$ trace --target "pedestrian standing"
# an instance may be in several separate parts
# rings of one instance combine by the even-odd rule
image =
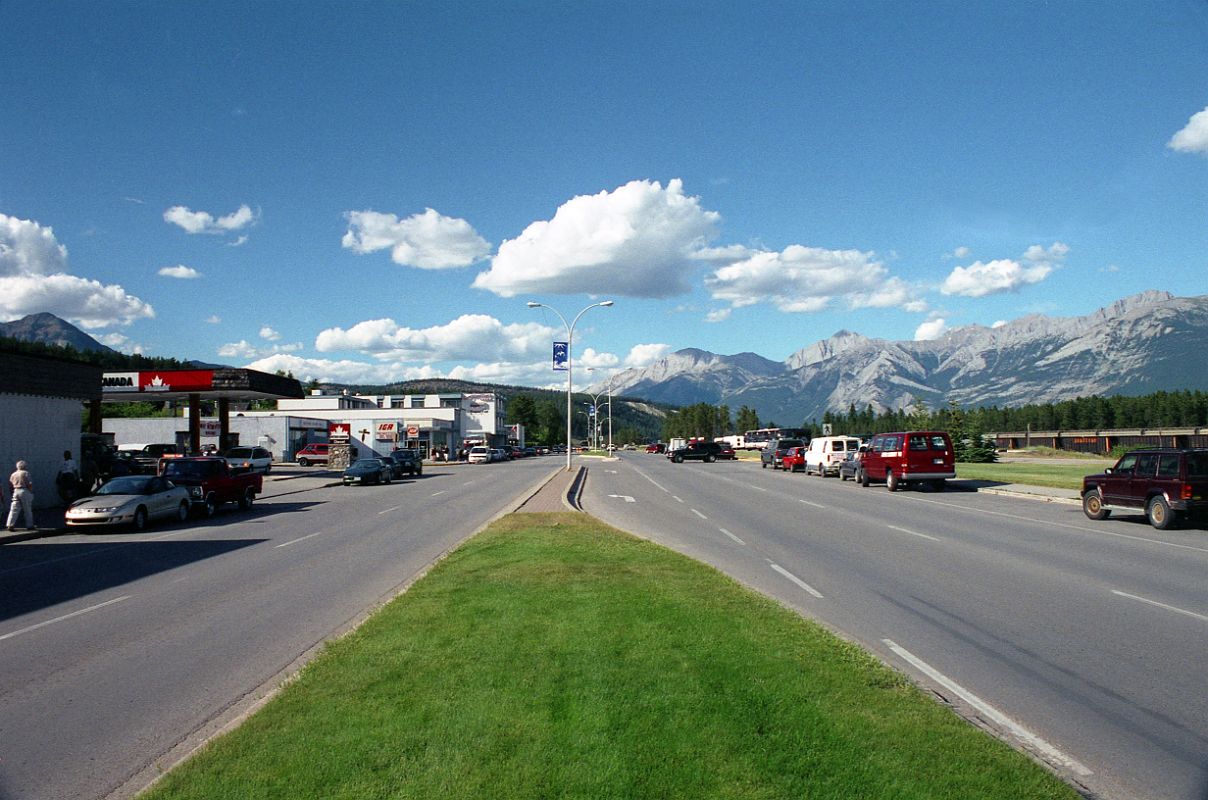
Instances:
[[[16,463],[16,470],[10,475],[9,482],[13,496],[7,523],[7,529],[10,533],[15,530],[18,518],[23,514],[26,529],[33,530],[33,505],[34,499],[32,478],[26,468],[26,462],[22,460]]]

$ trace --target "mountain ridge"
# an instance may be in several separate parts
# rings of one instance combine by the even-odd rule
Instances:
[[[793,424],[819,418],[826,412],[871,406],[877,411],[908,408],[920,400],[933,409],[953,400],[965,406],[1010,406],[1061,401],[1094,394],[1138,394],[1171,389],[1208,389],[1208,370],[1202,369],[1208,349],[1208,296],[1181,298],[1167,292],[1149,291],[1124,298],[1082,317],[1055,317],[1033,314],[993,327],[970,325],[952,329],[936,339],[923,341],[873,339],[845,329],[796,351],[779,363],[754,354],[720,355],[693,348],[671,354],[647,368],[626,370],[613,377],[613,391],[681,405],[703,402],[752,407],[760,417]],[[764,365],[765,369],[747,369],[752,363]]]

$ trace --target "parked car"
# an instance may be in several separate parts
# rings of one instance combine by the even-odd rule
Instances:
[[[381,458],[362,458],[353,462],[342,474],[342,481],[345,486],[359,484],[363,485],[370,484],[390,484],[392,480],[391,466]]]
[[[784,455],[788,450],[794,447],[802,447],[806,445],[805,441],[795,438],[770,440],[761,452],[761,468],[766,468],[770,465],[775,469],[779,469]]]
[[[874,436],[861,460],[859,482],[866,487],[872,482],[884,482],[891,493],[910,484],[925,483],[942,492],[947,479],[955,478],[954,453],[949,435],[943,431],[909,431],[878,434]]]
[[[854,480],[858,480],[861,463],[864,452],[864,448],[862,447],[855,452],[848,452],[847,457],[839,464],[838,475],[841,481]]]
[[[258,472],[267,475],[271,469],[273,459],[270,451],[263,447],[240,446],[229,449],[223,454],[232,469],[238,471]]]
[[[74,501],[66,511],[65,520],[68,527],[94,527],[128,525],[141,532],[153,520],[165,518],[186,521],[190,509],[188,491],[161,476],[147,475],[131,475],[112,479],[101,486],[94,495]]]
[[[470,448],[468,455],[468,462],[472,464],[482,464],[489,463],[493,460],[490,448],[483,446],[475,446]]]
[[[670,459],[675,463],[682,463],[688,460],[699,460],[710,464],[717,460],[720,447],[716,442],[689,442],[686,446],[670,451]]]
[[[407,474],[415,476],[421,476],[423,468],[422,456],[418,450],[407,448],[394,449],[390,454],[394,461],[400,465],[401,471]]]
[[[263,486],[263,475],[255,472],[233,470],[226,459],[219,457],[176,458],[165,464],[163,477],[187,490],[190,507],[207,517],[212,517],[221,505],[228,502],[235,502],[243,509],[250,508]]]
[[[806,447],[792,447],[785,451],[783,456],[781,457],[780,468],[790,473],[801,471],[806,471]]]
[[[329,463],[329,445],[325,443],[311,443],[306,445],[294,455],[299,466],[306,467],[312,464],[325,464]]]
[[[153,444],[135,445],[127,444],[118,447],[118,454],[124,454],[130,466],[131,474],[154,474],[158,471],[162,457],[173,455],[184,455],[184,448],[173,443],[151,443]]]
[[[825,436],[812,439],[805,451],[805,463],[804,470],[806,474],[815,473],[823,477],[830,475],[838,475],[839,464],[847,458],[848,454],[859,450],[861,443],[858,438],[846,436]]]
[[[507,460],[507,454],[500,448],[489,448],[490,462],[501,462]]]
[[[720,460],[737,460],[736,452],[732,446],[725,442],[717,442],[719,447],[717,457]]]
[[[666,446],[664,443],[654,443],[646,445],[645,453],[655,453],[660,454],[665,452]]]
[[[1208,449],[1147,449],[1127,453],[1112,467],[1099,474],[1084,477],[1081,490],[1084,514],[1092,520],[1106,519],[1114,508],[1142,509],[1153,528],[1164,529],[1172,527],[1185,517],[1208,517]]]

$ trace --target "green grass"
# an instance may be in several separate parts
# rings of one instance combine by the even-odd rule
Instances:
[[[150,798],[370,800],[378,798],[793,798],[920,800],[990,798],[1077,798],[1074,792],[1022,755],[961,720],[861,650],[698,563],[574,514],[520,514],[505,518],[464,546],[353,634],[331,645],[269,704],[235,732],[217,741],[153,789]]]
[[[956,463],[957,479],[996,481],[1004,483],[1013,483],[1067,489],[1080,489],[1082,478],[1086,475],[1101,471],[1103,465],[1110,466],[1110,462],[1090,462],[1084,465],[1074,464],[1059,464],[1045,463],[1042,459],[1037,461],[984,464],[978,463]]]

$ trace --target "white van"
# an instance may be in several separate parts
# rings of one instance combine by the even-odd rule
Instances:
[[[831,436],[827,437],[818,437],[811,440],[804,457],[804,468],[807,475],[812,472],[824,477],[828,475],[838,475],[840,463],[846,459],[850,453],[855,453],[860,448],[861,440],[855,437],[841,436]]]

